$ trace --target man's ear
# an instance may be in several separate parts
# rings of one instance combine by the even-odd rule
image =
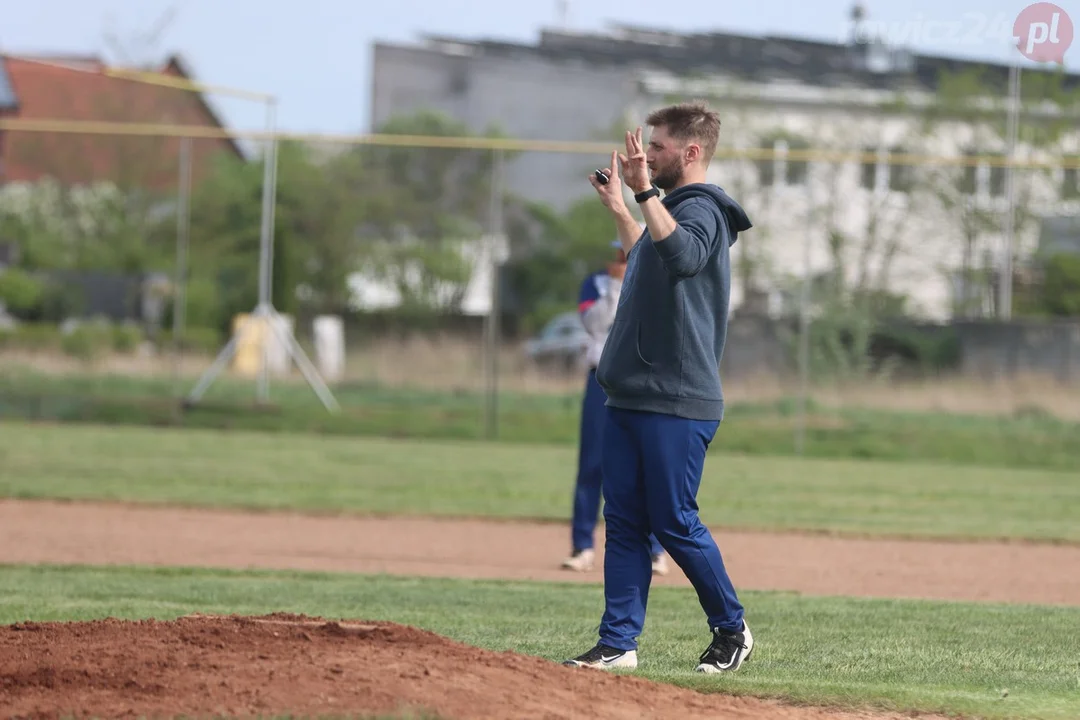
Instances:
[[[702,155],[700,146],[692,143],[688,145],[685,151],[685,154],[687,162],[692,163],[701,159]]]

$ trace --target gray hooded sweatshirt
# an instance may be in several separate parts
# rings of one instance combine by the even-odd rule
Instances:
[[[629,254],[617,311],[597,369],[597,380],[608,396],[608,407],[663,413],[696,420],[723,420],[724,403],[719,368],[726,340],[730,297],[730,249],[740,233],[753,227],[744,210],[720,188],[712,184],[698,183],[677,188],[661,200],[678,225],[668,238],[654,242],[647,228]]]

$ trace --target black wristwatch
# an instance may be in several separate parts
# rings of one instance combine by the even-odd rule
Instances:
[[[640,204],[652,197],[659,197],[660,193],[659,189],[654,185],[648,189],[634,195],[635,201]]]

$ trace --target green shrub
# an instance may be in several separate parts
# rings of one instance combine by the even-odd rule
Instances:
[[[138,326],[131,323],[113,326],[103,319],[77,325],[65,334],[58,325],[43,323],[23,323],[10,330],[0,330],[0,349],[19,350],[34,352],[59,350],[71,356],[83,359],[91,359],[111,351],[126,353],[134,352],[143,338],[143,332]]]
[[[60,323],[72,317],[77,317],[82,311],[86,301],[79,287],[56,282],[45,285],[41,301],[40,314],[39,320],[45,322]]]
[[[1070,317],[1080,316],[1080,256],[1062,253],[1049,259],[1046,265],[1046,274],[1043,290],[1043,300],[1046,311],[1055,316]]]
[[[143,331],[139,326],[131,323],[124,323],[113,328],[112,337],[112,349],[121,353],[134,353],[143,339]]]
[[[25,318],[38,310],[43,300],[45,292],[45,287],[39,280],[20,268],[10,268],[0,272],[0,301],[16,318]]]
[[[105,320],[93,320],[88,322],[81,323],[63,335],[61,343],[62,350],[70,356],[89,361],[98,358],[113,348],[114,344],[113,327]]]
[[[211,279],[196,277],[190,279],[185,289],[184,308],[184,316],[185,324],[189,327],[209,327],[220,323],[223,316],[219,289],[216,283]],[[175,304],[175,297],[171,297],[166,301],[161,320],[162,330],[172,328],[174,320]]]
[[[222,348],[223,340],[222,334],[218,329],[210,327],[188,327],[183,330],[181,348],[185,352],[192,352],[214,354]],[[159,336],[159,348],[163,351],[170,351],[173,346],[173,336],[171,330],[161,332]]]
[[[14,350],[34,351],[55,350],[61,346],[61,334],[59,329],[56,325],[23,323],[10,330],[0,330],[0,348]]]
[[[927,328],[897,326],[895,327],[882,327],[874,333],[872,347],[875,356],[880,362],[892,361],[900,366],[926,374],[933,374],[957,369],[961,361],[961,351],[959,339],[955,331],[951,329]]]

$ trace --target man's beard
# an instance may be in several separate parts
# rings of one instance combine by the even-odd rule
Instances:
[[[683,175],[684,168],[677,160],[667,167],[654,174],[653,181],[654,185],[660,189],[667,191],[672,189],[680,185]]]

